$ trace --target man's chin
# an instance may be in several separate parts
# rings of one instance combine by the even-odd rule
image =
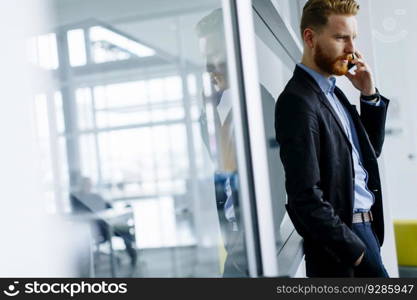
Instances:
[[[343,76],[347,74],[349,70],[348,69],[347,65],[345,65],[341,67],[335,66],[334,65],[332,72],[333,70],[333,75],[339,76]]]
[[[338,60],[338,62],[331,64],[321,64],[321,65],[316,62],[320,69],[324,71],[328,74],[335,76],[342,76],[347,74],[349,70],[348,69],[348,65],[343,63],[340,63]]]
[[[334,74],[332,75],[339,76],[343,76],[347,74],[348,73],[347,69],[346,71],[340,71],[334,72]]]

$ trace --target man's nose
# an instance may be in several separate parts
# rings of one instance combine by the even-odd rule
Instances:
[[[345,48],[345,52],[348,53],[354,53],[355,51],[355,44],[353,40],[354,39],[349,39],[346,44]]]

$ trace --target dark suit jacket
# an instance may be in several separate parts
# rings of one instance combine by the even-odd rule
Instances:
[[[348,277],[353,275],[354,263],[365,249],[365,245],[351,229],[354,197],[354,174],[352,156],[352,147],[335,112],[324,94],[314,79],[306,72],[297,66],[293,76],[278,99],[275,109],[275,127],[277,140],[280,145],[280,156],[285,169],[286,187],[288,198],[287,211],[297,231],[304,239],[304,246],[307,276],[332,277]],[[381,246],[384,238],[384,229],[381,186],[377,161],[383,146],[386,115],[389,100],[381,96],[384,105],[376,107],[362,102],[360,117],[355,106],[351,105],[341,90],[336,87],[335,93],[350,114],[356,128],[363,157],[363,164],[369,175],[368,187],[375,197],[375,202],[371,209],[374,217],[373,227]]]

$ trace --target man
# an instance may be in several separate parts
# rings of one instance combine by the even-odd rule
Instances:
[[[227,58],[222,9],[216,9],[200,20],[196,27],[201,51],[206,59],[206,68],[215,91],[210,97],[204,97],[203,112],[200,119],[202,126],[202,135],[205,140],[207,148],[211,151],[212,157],[216,162],[215,186],[216,190],[216,200],[223,241],[227,252],[227,256],[224,266],[223,277],[245,277],[249,276],[244,239],[244,231],[239,202],[239,193],[236,150],[234,134],[234,125],[232,103],[227,64]],[[267,120],[272,120],[275,100],[263,84],[259,85],[264,108],[272,114]],[[212,111],[216,138],[216,147],[212,150],[209,142],[206,116],[208,111]],[[266,122],[265,126],[273,132],[273,122]],[[212,106],[213,110],[207,110],[206,106]]]
[[[222,238],[227,254],[224,264],[223,277],[248,277],[248,271],[244,240],[244,234],[241,220],[238,193],[238,182],[236,148],[234,136],[234,126],[227,65],[227,58],[223,25],[223,16],[222,9],[216,9],[200,20],[196,26],[196,32],[198,36],[200,49],[206,60],[206,70],[210,77],[214,92],[203,95],[202,113],[200,119],[202,136],[216,167],[214,178],[216,194],[216,203]],[[215,129],[214,136],[209,137],[209,126]],[[206,124],[211,120],[212,124]]]
[[[381,260],[380,250],[384,237],[384,228],[381,187],[377,161],[382,149],[386,116],[389,100],[380,95],[375,86],[371,70],[362,55],[355,47],[357,32],[356,15],[360,7],[355,0],[309,0],[304,7],[300,28],[304,44],[303,61],[296,66],[293,76],[278,99],[275,112],[276,137],[280,147],[280,156],[285,169],[288,200],[286,207],[289,215],[298,233],[303,237],[307,277],[389,277]],[[335,76],[346,76],[361,93],[361,116],[336,85]],[[349,62],[357,66],[355,71],[348,72]]]
[[[70,203],[74,214],[93,214],[92,222],[95,242],[102,243],[111,240],[109,224],[98,215],[108,209],[113,209],[112,205],[103,199],[101,195],[92,191],[93,187],[92,180],[88,177],[79,177],[78,190],[70,194]],[[135,244],[135,237],[129,230],[129,226],[122,224],[124,225],[114,225],[112,230],[113,230],[114,235],[122,238],[124,242],[127,254],[129,255],[132,269],[136,267],[137,259],[137,254]]]

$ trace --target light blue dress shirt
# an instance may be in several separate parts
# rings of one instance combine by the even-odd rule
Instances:
[[[334,93],[334,89],[336,84],[336,78],[332,76],[328,78],[300,63],[297,65],[313,77],[318,84],[333,108],[344,128],[344,130],[352,146],[352,158],[354,166],[355,179],[354,192],[354,204],[353,213],[369,211],[374,202],[374,196],[367,186],[368,174],[362,163],[362,155],[357,134],[356,129],[350,115]],[[370,105],[377,105],[375,106],[383,105],[380,100],[377,102],[371,102],[360,100]]]

